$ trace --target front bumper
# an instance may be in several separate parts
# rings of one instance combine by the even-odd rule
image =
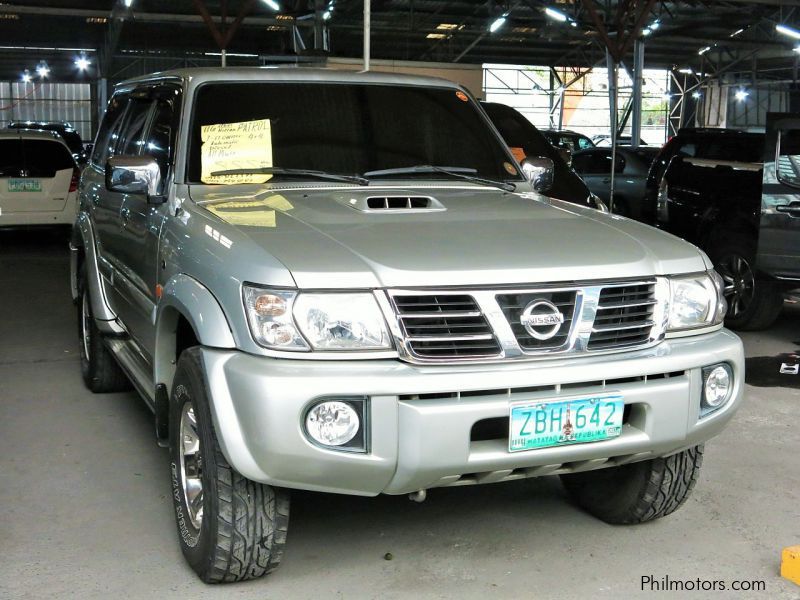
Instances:
[[[236,351],[203,349],[213,418],[219,440],[228,462],[247,478],[281,487],[364,495],[399,494],[432,487],[494,482],[533,476],[575,472],[663,456],[703,442],[719,433],[742,402],[744,375],[743,347],[738,337],[725,329],[711,334],[667,340],[653,348],[619,354],[507,364],[450,366],[416,366],[393,360],[355,361],[319,361],[275,359],[254,356]],[[629,407],[621,436],[607,441],[509,453],[507,434],[488,438],[471,434],[475,422],[508,417],[510,402],[591,393],[603,389],[620,391]],[[371,451],[361,454],[324,449],[311,443],[303,434],[302,417],[315,399],[333,396],[368,396]],[[734,383],[732,397],[724,407],[700,420],[701,367],[725,361],[733,367]]]

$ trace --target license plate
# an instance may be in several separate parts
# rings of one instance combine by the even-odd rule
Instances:
[[[8,180],[8,192],[40,192],[42,189],[40,180],[36,179],[14,179],[12,178]]]
[[[577,397],[564,400],[527,402],[512,405],[510,411],[509,451],[514,452],[554,446],[601,441],[619,436],[621,432],[624,404],[621,394],[613,392]]]

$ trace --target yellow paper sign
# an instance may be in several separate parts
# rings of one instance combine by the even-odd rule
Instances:
[[[210,175],[215,172],[236,169],[255,169],[273,167],[272,152],[271,127],[269,118],[255,121],[206,125],[201,127],[202,146],[201,151],[201,179],[203,183],[219,184],[264,183],[273,176],[269,174]]]

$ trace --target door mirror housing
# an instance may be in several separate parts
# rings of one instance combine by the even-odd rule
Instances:
[[[106,163],[105,172],[106,187],[109,191],[134,195],[145,195],[154,199],[158,198],[161,186],[161,170],[155,159],[150,156],[123,156],[110,157]]]
[[[527,159],[522,162],[522,170],[532,185],[535,191],[543,193],[551,189],[554,182],[554,174],[555,168],[553,160],[549,158],[539,156]]]

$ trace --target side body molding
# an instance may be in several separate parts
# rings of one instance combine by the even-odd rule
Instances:
[[[178,322],[181,316],[189,322],[200,344],[207,347],[233,349],[236,345],[227,319],[219,303],[212,293],[198,281],[187,274],[179,273],[172,277],[163,288],[162,294],[155,309],[154,322],[156,329],[156,342],[154,368],[155,384],[164,383],[170,393],[176,366],[176,337]]]
[[[73,238],[70,244],[71,252],[70,268],[71,272],[71,287],[74,301],[78,299],[78,279],[79,275],[78,252],[78,244],[82,247],[84,254],[84,265],[93,314],[98,329],[105,334],[124,334],[123,330],[116,321],[117,317],[107,302],[99,268],[94,232],[88,214],[84,212],[80,212],[77,218],[73,232]]]

